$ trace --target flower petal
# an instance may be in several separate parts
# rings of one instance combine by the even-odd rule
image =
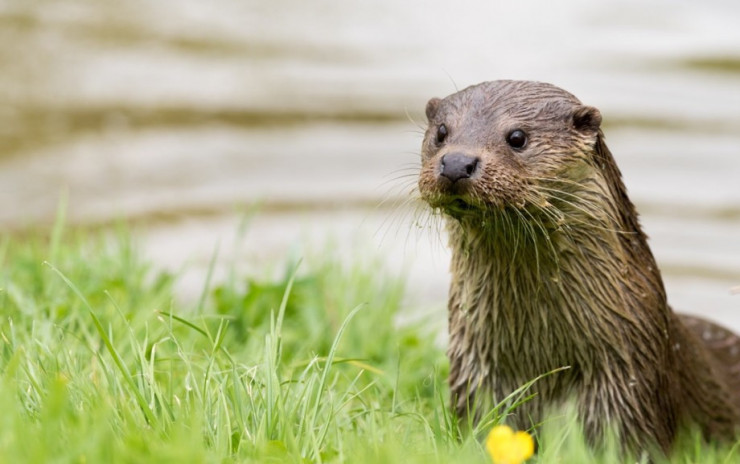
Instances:
[[[486,441],[486,448],[492,459],[495,464],[520,464],[534,454],[534,440],[527,432],[521,431],[515,433],[511,428],[505,425],[495,427],[490,431]]]

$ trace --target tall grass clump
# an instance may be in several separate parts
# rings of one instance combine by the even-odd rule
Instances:
[[[203,304],[181,304],[173,295],[174,276],[155,269],[139,255],[128,236],[76,231],[50,237],[7,238],[0,249],[0,305],[3,314],[0,323],[0,455],[9,462],[214,462],[300,462],[442,461],[485,458],[477,442],[457,443],[458,430],[444,407],[444,353],[433,341],[434,333],[421,325],[399,328],[394,320],[402,305],[402,281],[380,270],[377,260],[361,266],[344,265],[331,258],[310,263],[285,265],[282,279],[232,278],[208,292]]]

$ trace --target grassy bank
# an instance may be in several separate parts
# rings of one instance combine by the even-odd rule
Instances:
[[[384,272],[380,263],[370,259],[348,266],[331,257],[283,265],[282,278],[250,279],[236,275],[214,288],[204,281],[201,301],[184,305],[172,295],[176,277],[154,269],[131,244],[126,234],[104,239],[101,233],[63,232],[59,227],[50,238],[5,239],[0,245],[0,411],[0,462],[321,462],[486,463],[491,461],[471,433],[461,440],[459,429],[447,411],[446,364],[443,349],[433,342],[436,334],[424,323],[399,327],[394,318],[402,310],[403,280]],[[549,427],[538,462],[594,462],[573,425]],[[738,462],[736,455],[691,445],[680,462]],[[614,454],[599,458],[603,462],[621,462]],[[481,435],[491,424],[480,427]]]
[[[214,288],[204,288],[204,299],[197,304],[181,305],[172,294],[173,276],[155,270],[134,249],[126,235],[113,239],[81,232],[63,237],[59,232],[51,239],[5,240],[2,246],[0,382],[0,460],[11,462],[198,462],[263,461],[286,462],[318,461],[343,462],[486,460],[479,446],[472,440],[460,446],[455,439],[456,430],[444,407],[444,354],[432,341],[435,336],[419,326],[397,329],[393,320],[401,305],[402,283],[379,271],[376,261],[349,268],[329,259],[323,262],[284,265],[283,279],[251,280],[237,276]]]

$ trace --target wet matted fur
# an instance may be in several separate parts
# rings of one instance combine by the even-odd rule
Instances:
[[[500,400],[524,383],[560,367],[571,366],[534,384],[535,398],[518,408],[512,422],[525,429],[542,420],[547,409],[574,398],[587,436],[597,444],[607,430],[615,429],[629,448],[657,445],[667,452],[683,426],[697,426],[708,439],[734,438],[740,419],[740,341],[732,332],[700,318],[676,315],[668,305],[662,279],[615,162],[604,141],[599,110],[584,105],[571,94],[550,84],[524,81],[492,81],[473,86],[442,99],[430,99],[426,109],[428,124],[422,147],[422,164],[418,183],[422,199],[446,218],[452,256],[449,301],[449,336],[450,384],[453,405],[459,417],[465,417],[474,403],[484,406]]]

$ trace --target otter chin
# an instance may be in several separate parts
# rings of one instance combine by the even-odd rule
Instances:
[[[626,448],[635,451],[657,447],[667,453],[683,430],[699,430],[708,441],[736,439],[740,416],[740,339],[729,330],[695,316],[677,315],[668,304],[662,278],[601,128],[602,114],[567,92],[547,83],[501,80],[474,85],[443,99],[432,98],[425,107],[428,124],[422,146],[422,163],[418,183],[422,199],[446,219],[452,256],[449,301],[449,347],[451,404],[459,418],[474,420],[528,381],[548,373],[532,386],[533,398],[517,408],[508,420],[522,430],[543,422],[548,411],[572,400],[590,443],[603,443],[607,432],[616,432]]]

